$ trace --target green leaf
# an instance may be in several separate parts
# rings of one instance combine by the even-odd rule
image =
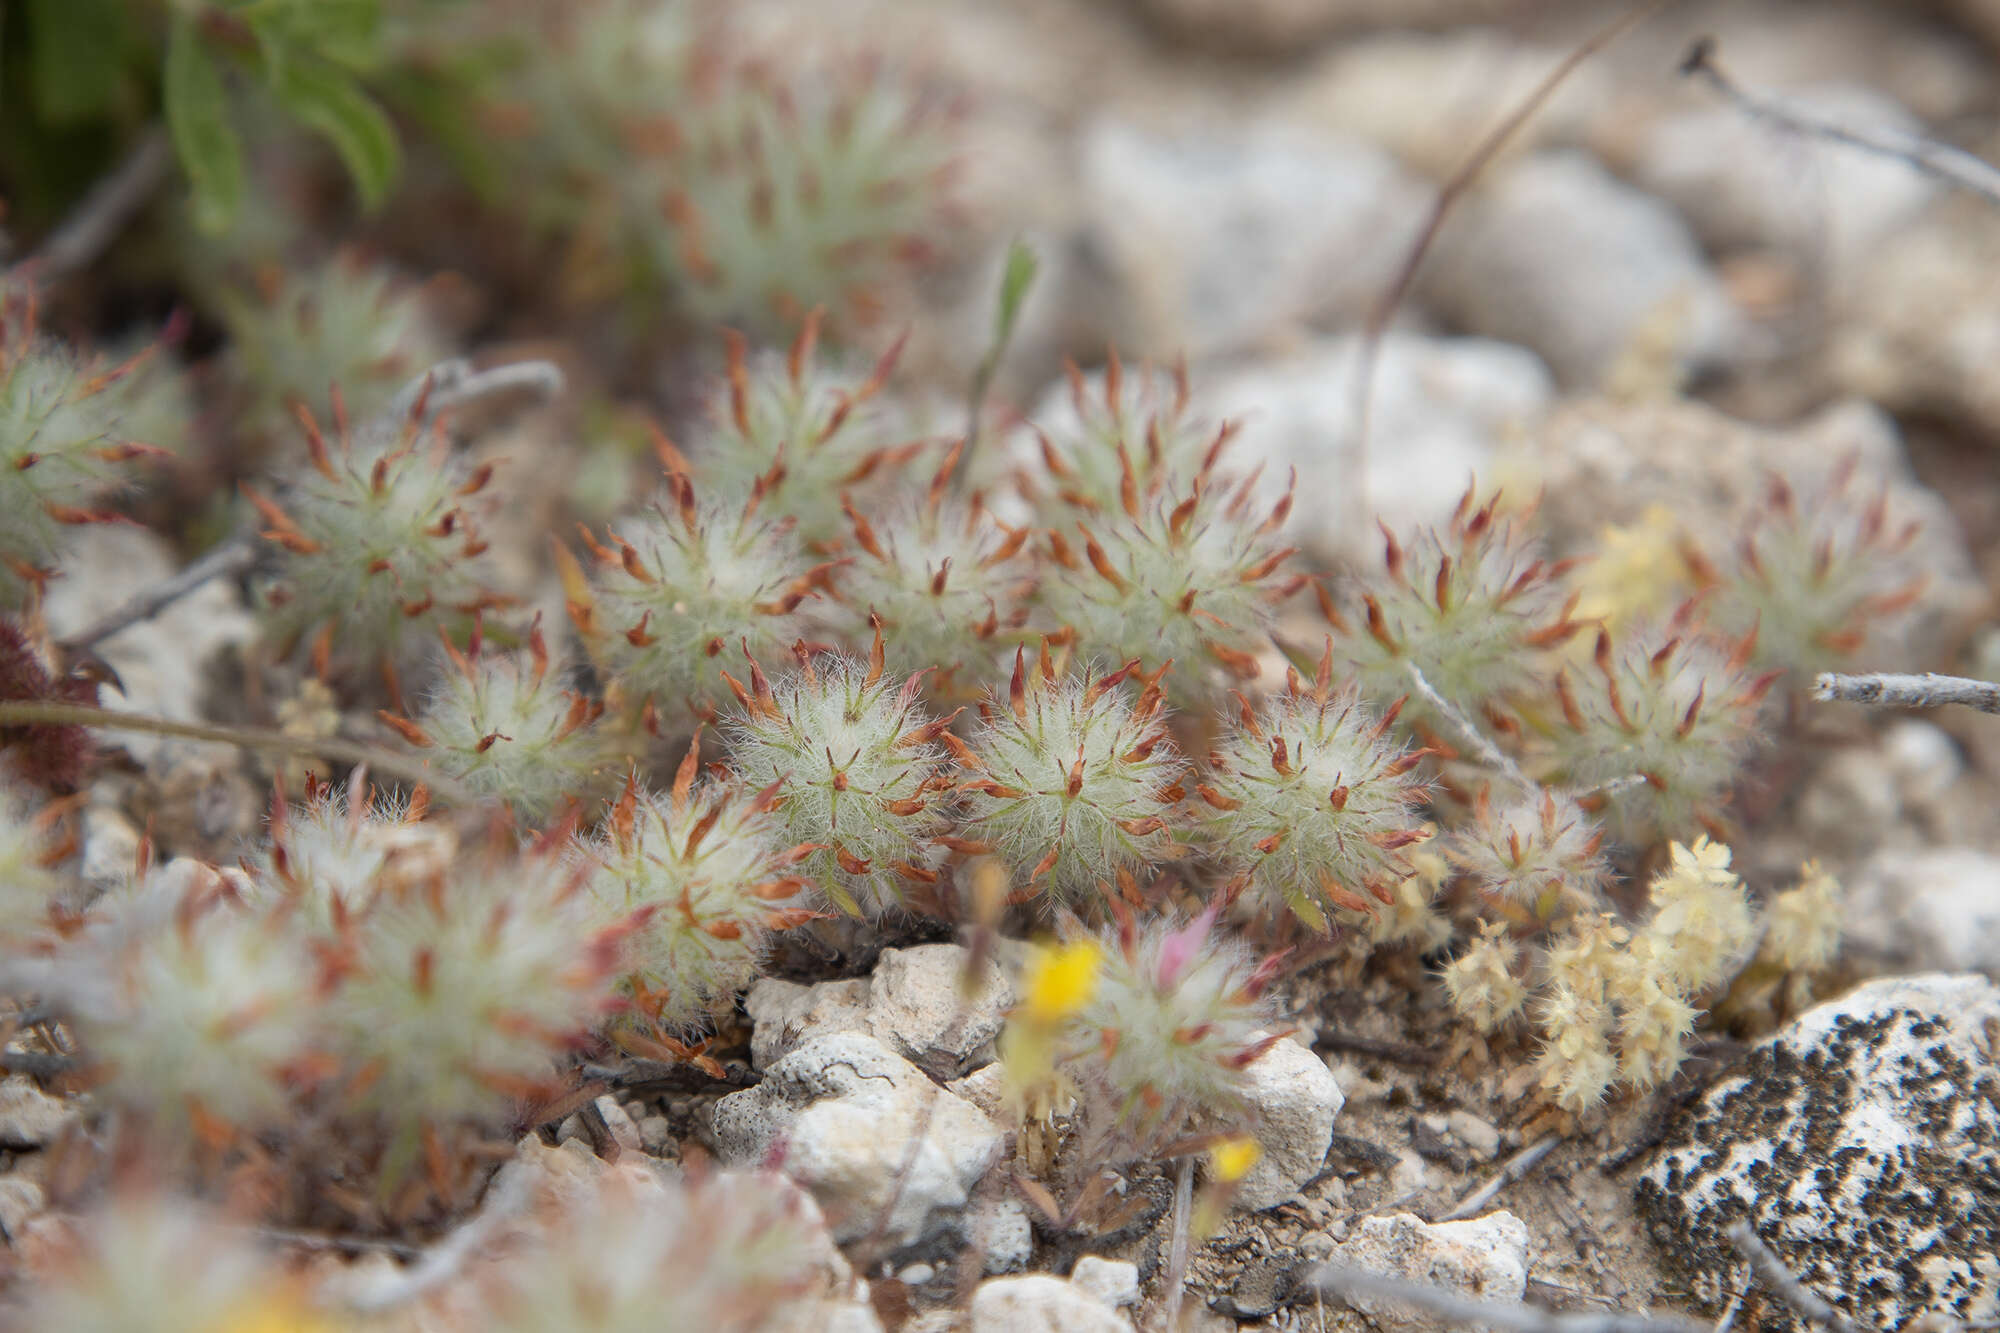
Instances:
[[[281,10],[281,22],[291,42],[307,48],[322,58],[354,70],[370,69],[381,61],[382,0],[308,0]]]
[[[400,150],[395,127],[381,107],[361,89],[352,76],[329,64],[294,57],[277,72],[274,89],[281,103],[306,125],[326,138],[340,155],[354,181],[365,208],[373,209],[383,201],[400,165]]]
[[[35,106],[41,117],[52,124],[71,124],[94,117],[110,108],[123,80],[125,47],[116,37],[123,21],[118,0],[29,0],[26,11]]]
[[[245,171],[240,141],[228,121],[229,100],[221,75],[190,17],[177,14],[170,33],[163,82],[165,112],[175,149],[193,188],[195,220],[202,229],[213,234],[225,231],[236,216],[245,192]]]
[[[1003,349],[1010,339],[1022,304],[1038,273],[1038,258],[1033,249],[1023,241],[1017,240],[1010,245],[1004,266],[997,317],[995,343]]]

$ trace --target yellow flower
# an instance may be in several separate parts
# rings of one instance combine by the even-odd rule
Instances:
[[[1208,1152],[1212,1177],[1223,1183],[1233,1184],[1243,1179],[1262,1158],[1262,1147],[1255,1138],[1239,1135],[1212,1146]]]
[[[275,1295],[246,1302],[216,1327],[214,1333],[337,1333],[338,1326],[284,1295]]]
[[[1089,1001],[1095,990],[1101,958],[1099,946],[1092,940],[1080,939],[1051,948],[1039,947],[1035,949],[1024,972],[1022,1016],[1030,1022],[1045,1025],[1054,1025],[1076,1013]]]

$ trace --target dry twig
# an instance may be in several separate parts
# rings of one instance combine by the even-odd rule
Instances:
[[[1509,1304],[1473,1300],[1443,1289],[1336,1264],[1323,1264],[1305,1274],[1303,1280],[1310,1289],[1352,1302],[1357,1299],[1412,1305],[1438,1316],[1446,1326],[1456,1328],[1484,1327],[1508,1333],[1707,1333],[1707,1326],[1682,1317],[1631,1314],[1622,1312],[1560,1313],[1523,1303]]]
[[[1861,1327],[1808,1288],[1758,1236],[1747,1221],[1739,1220],[1728,1227],[1724,1233],[1732,1246],[1755,1269],[1766,1285],[1790,1307],[1809,1321],[1825,1325],[1836,1333],[1863,1333]]]
[[[1652,0],[1628,11],[1571,51],[1518,106],[1473,148],[1461,165],[1441,187],[1424,224],[1395,279],[1369,315],[1364,329],[1356,382],[1356,447],[1365,458],[1368,445],[1373,378],[1382,340],[1452,208],[1517,131],[1535,115],[1573,71],[1641,23],[1677,0]]]
[[[1465,1197],[1448,1212],[1435,1220],[1440,1222],[1457,1220],[1473,1216],[1506,1186],[1519,1180],[1543,1160],[1563,1140],[1560,1134],[1550,1131],[1507,1159],[1494,1177]]]
[[[1916,674],[1882,673],[1853,674],[1821,673],[1814,682],[1813,697],[1819,701],[1850,702],[1889,707],[1932,708],[1959,704],[1989,714],[2000,714],[2000,683],[1930,673]]]
[[[1891,129],[1857,129],[1827,121],[1771,98],[1748,92],[1735,83],[1715,62],[1716,40],[1707,36],[1694,43],[1681,65],[1683,75],[1701,80],[1748,116],[1796,134],[1840,144],[1905,163],[1917,171],[2000,204],[2000,169],[1961,149],[1920,136]]]
[[[73,652],[89,649],[133,625],[150,619],[213,579],[240,575],[256,562],[257,552],[254,543],[245,537],[223,542],[173,574],[131,598],[77,634],[61,640],[60,647]]]

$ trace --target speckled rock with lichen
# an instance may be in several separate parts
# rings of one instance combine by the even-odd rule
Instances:
[[[1810,1288],[1867,1326],[1893,1328],[1932,1313],[1975,1323],[2000,1314],[2000,1032],[2000,988],[1981,976],[1932,974],[1876,980],[1810,1011],[1750,1052],[1742,1064],[1681,1116],[1638,1185],[1637,1204],[1653,1235],[1699,1297],[1716,1305],[1725,1300],[1742,1271],[1724,1232],[1744,1218]],[[1765,1328],[1794,1328],[1793,1316],[1774,1305],[1764,1315]]]

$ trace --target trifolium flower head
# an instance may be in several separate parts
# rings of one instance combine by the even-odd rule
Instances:
[[[491,466],[469,470],[451,447],[441,422],[426,430],[426,395],[420,393],[404,419],[351,431],[337,395],[334,416],[338,447],[330,446],[313,417],[300,409],[311,465],[293,475],[274,500],[246,486],[244,491],[269,525],[263,534],[279,551],[263,600],[272,629],[292,642],[310,633],[317,663],[333,659],[352,667],[394,663],[440,627],[462,632],[476,613],[502,601],[485,583],[485,542],[477,531],[473,503],[491,478]]]
[[[1237,877],[1259,901],[1288,910],[1314,929],[1329,929],[1332,910],[1367,913],[1393,898],[1393,886],[1412,872],[1403,852],[1424,837],[1412,810],[1426,799],[1426,784],[1412,772],[1422,757],[1387,736],[1395,713],[1379,715],[1361,705],[1355,694],[1333,688],[1330,642],[1310,687],[1291,672],[1285,692],[1256,709],[1240,699],[1237,715],[1225,722],[1204,779],[1195,787],[1194,829],[1225,873]]]
[[[699,731],[667,793],[645,793],[630,783],[596,835],[577,841],[574,854],[592,910],[606,921],[633,920],[618,964],[621,988],[641,1017],[672,1028],[690,1028],[703,1022],[753,978],[767,937],[818,915],[805,904],[806,881],[792,870],[810,850],[785,843],[782,823],[771,811],[779,792],[774,785],[754,794],[711,782],[697,783]]]
[[[443,646],[450,665],[413,721],[385,718],[439,770],[477,794],[500,798],[525,820],[540,820],[571,798],[582,798],[607,773],[617,748],[598,723],[604,711],[603,703],[570,686],[569,673],[553,664],[538,623],[530,629],[525,655],[487,651],[477,628],[468,651],[462,653],[446,638]]]
[[[1445,854],[1493,899],[1513,904],[1545,922],[1568,911],[1594,909],[1609,877],[1609,865],[1601,851],[1603,830],[1575,801],[1548,788],[1531,795],[1517,795],[1496,806],[1490,789],[1481,789],[1470,822],[1452,831],[1445,843]]]
[[[969,743],[947,739],[966,774],[960,785],[967,815],[961,832],[969,850],[994,851],[1027,886],[1060,901],[1113,881],[1120,870],[1130,871],[1176,854],[1170,817],[1185,793],[1178,782],[1185,766],[1168,739],[1158,681],[1149,678],[1135,699],[1127,686],[1138,670],[1133,662],[1106,676],[1058,675],[1045,647],[1037,668],[1030,670],[1018,650],[1007,694],[981,704],[982,724]]]
[[[740,503],[699,502],[685,472],[669,472],[666,498],[643,517],[613,526],[609,546],[590,542],[597,563],[587,605],[572,602],[571,612],[598,662],[634,694],[673,708],[702,704],[719,696],[721,657],[741,650],[765,658],[787,649],[807,628],[799,606],[822,589],[830,566],[810,566],[789,521],[768,516],[761,492]]]
[[[738,695],[739,710],[729,721],[731,767],[752,787],[775,786],[776,808],[787,844],[812,844],[814,848],[799,869],[835,906],[852,915],[875,915],[900,905],[910,891],[936,884],[950,826],[944,807],[953,782],[943,766],[947,753],[938,740],[952,719],[930,717],[920,702],[921,673],[899,681],[886,674],[884,639],[878,630],[870,662],[798,652],[798,669],[770,682],[753,658],[748,686],[726,677]]]

